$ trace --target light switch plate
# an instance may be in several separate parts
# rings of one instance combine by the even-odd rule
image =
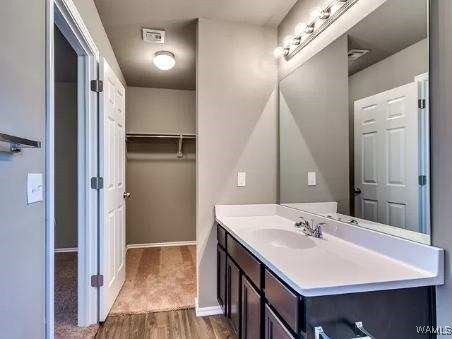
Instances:
[[[308,186],[316,186],[316,172],[308,172]]]
[[[43,201],[43,174],[41,173],[28,173],[27,178],[27,203],[30,204],[41,201]]]
[[[238,172],[237,177],[237,186],[240,187],[245,187],[246,185],[246,172]]]

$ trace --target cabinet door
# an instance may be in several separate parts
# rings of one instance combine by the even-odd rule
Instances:
[[[265,330],[265,339],[294,339],[293,335],[290,332],[284,325],[277,317],[267,304],[265,307],[265,318],[264,322]]]
[[[229,257],[227,260],[227,304],[228,302],[227,311],[227,316],[230,320],[232,326],[235,332],[239,334],[240,318],[240,296],[241,278],[241,274],[239,269]]]
[[[226,314],[226,252],[217,244],[217,298],[220,305],[222,309],[224,314]]]
[[[242,291],[241,324],[241,339],[256,339],[261,338],[260,334],[261,326],[261,297],[244,275],[242,281]]]

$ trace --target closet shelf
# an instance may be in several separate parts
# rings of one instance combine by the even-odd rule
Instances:
[[[126,136],[126,141],[129,142],[135,142],[139,141],[139,142],[143,141],[147,139],[149,140],[156,139],[196,139],[196,134],[189,134],[183,133],[179,134],[175,133],[162,134],[158,133],[127,133]]]
[[[183,140],[196,140],[196,134],[176,134],[168,133],[170,134],[148,133],[126,133],[126,142],[145,142],[143,141],[149,142],[155,139],[172,139],[177,140],[178,144],[177,157],[182,159],[183,155],[182,149],[183,147]]]

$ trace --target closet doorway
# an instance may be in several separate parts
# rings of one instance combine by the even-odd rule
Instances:
[[[78,166],[78,104],[77,100],[78,92],[78,74],[77,54],[56,25],[54,31],[54,109],[55,129],[54,133],[55,147],[54,158],[55,174],[54,178],[55,192],[55,229],[54,244],[55,248],[54,265],[54,300],[55,338],[73,335],[77,331],[78,317],[78,198],[79,171]]]
[[[195,116],[195,91],[157,88],[135,87],[128,86],[127,91],[126,121],[127,137],[127,155],[126,186],[131,195],[127,202],[127,275],[125,283],[111,311],[110,315],[131,314],[138,314],[194,308],[196,293],[196,256],[195,227],[196,153]]]

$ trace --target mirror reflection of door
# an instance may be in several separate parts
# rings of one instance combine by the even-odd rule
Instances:
[[[355,154],[355,191],[355,209],[356,217],[420,232],[419,207],[419,135],[418,90],[416,81],[408,84],[355,101],[354,108]]]

